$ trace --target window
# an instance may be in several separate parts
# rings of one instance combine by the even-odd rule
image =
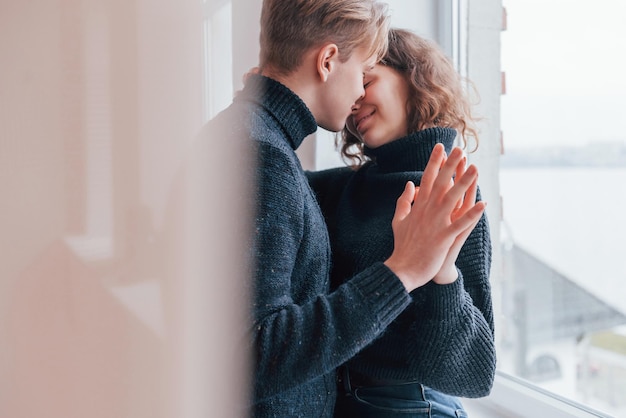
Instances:
[[[204,0],[203,5],[204,16],[203,25],[203,41],[204,93],[203,98],[204,120],[208,120],[231,103],[233,86],[232,75],[232,26],[231,22],[232,6],[231,1],[219,1],[215,2]]]
[[[626,32],[621,21],[626,11],[626,5],[618,0],[572,2],[559,0],[504,1],[507,14],[507,29],[502,34],[502,67],[506,75],[506,94],[502,97],[501,118],[506,153],[501,160],[500,186],[503,199],[503,263],[501,343],[499,350],[500,370],[521,378],[553,393],[616,416],[626,415],[626,313],[623,301],[626,296],[626,266],[623,261],[626,231],[624,183],[626,179],[626,135],[618,124],[626,115],[626,81],[624,77],[626,62]]]

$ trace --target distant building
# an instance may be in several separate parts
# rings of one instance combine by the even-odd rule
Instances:
[[[504,251],[504,261],[508,279],[505,285],[505,297],[509,302],[505,308],[509,322],[506,328],[515,330],[507,336],[508,343],[514,346],[516,374],[536,382],[559,378],[561,374],[561,360],[553,353],[546,353],[529,358],[532,347],[569,340],[575,343],[590,338],[594,333],[609,330],[619,325],[626,324],[626,314],[611,306],[521,248],[514,244]]]

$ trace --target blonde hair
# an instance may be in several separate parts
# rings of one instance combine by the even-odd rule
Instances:
[[[474,152],[477,148],[479,140],[476,124],[477,119],[472,115],[469,95],[464,86],[464,80],[471,87],[471,83],[460,76],[449,59],[435,43],[404,29],[390,29],[389,35],[388,49],[380,64],[396,69],[407,81],[409,91],[407,104],[407,132],[412,133],[433,126],[454,128],[460,134],[464,147],[467,146],[468,138],[473,138],[475,143]],[[363,143],[345,127],[338,139],[343,159],[347,162],[357,166],[363,163],[366,159],[363,153]]]
[[[314,47],[320,47],[326,43],[335,43],[338,47],[341,61],[345,62],[350,58],[355,49],[362,47],[368,48],[369,56],[376,56],[379,60],[385,53],[388,39],[389,19],[387,12],[387,5],[377,0],[264,0],[261,13],[260,54],[260,68],[271,66],[273,70],[285,75],[289,74],[300,66],[305,53]]]

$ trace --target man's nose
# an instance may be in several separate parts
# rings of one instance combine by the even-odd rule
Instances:
[[[364,87],[363,88],[360,96],[353,105],[352,108],[352,112],[355,112],[359,110],[362,102],[364,100],[366,93],[366,91]]]

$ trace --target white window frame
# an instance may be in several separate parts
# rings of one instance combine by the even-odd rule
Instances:
[[[560,396],[536,386],[522,379],[498,371],[492,392],[489,397],[481,399],[462,400],[471,416],[478,416],[482,418],[529,417],[572,418],[570,417],[589,418],[594,417],[609,418],[612,417],[588,406]]]
[[[230,104],[232,100],[233,85],[232,72],[233,62],[232,55],[234,50],[232,38],[232,0],[203,0],[202,56],[203,62],[203,119],[205,123]]]

